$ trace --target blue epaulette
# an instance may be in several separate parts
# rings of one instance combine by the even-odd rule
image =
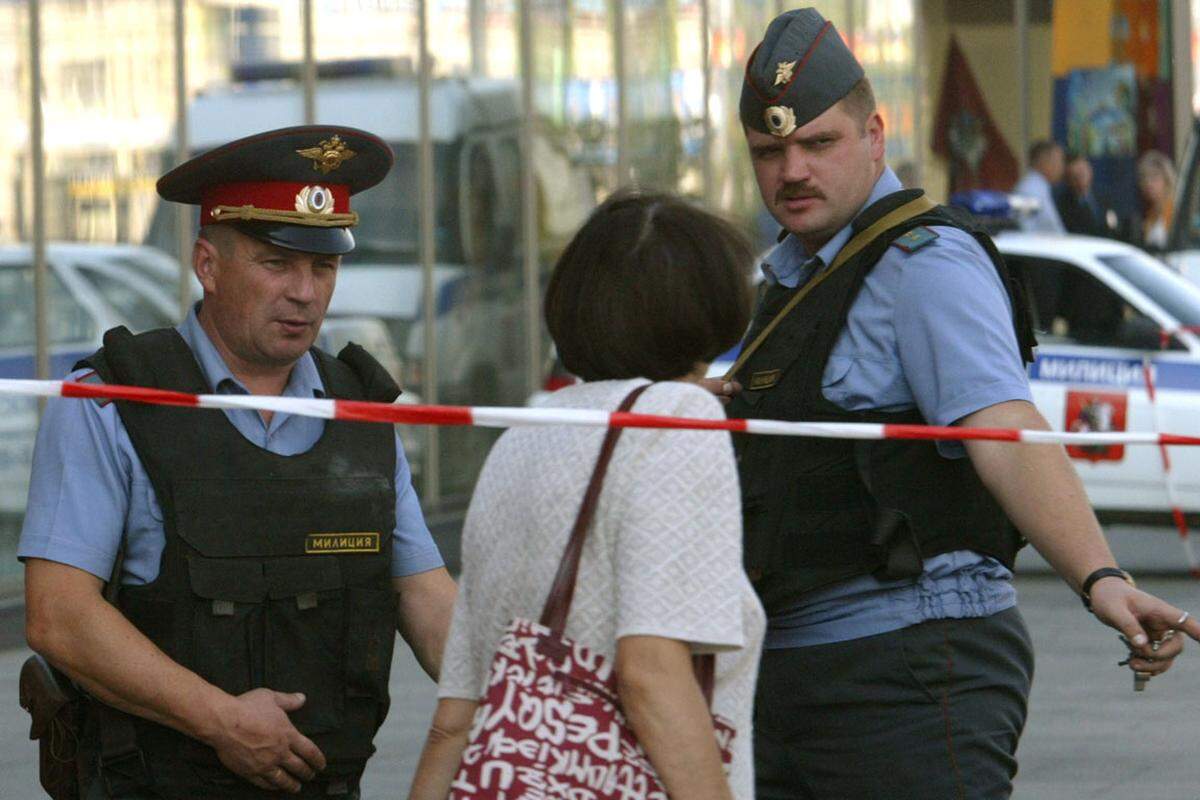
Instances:
[[[912,253],[939,238],[937,233],[925,226],[919,226],[907,232],[893,241],[892,246],[896,247],[907,253]]]

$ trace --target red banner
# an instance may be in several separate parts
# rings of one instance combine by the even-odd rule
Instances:
[[[950,193],[976,188],[1009,190],[1018,180],[1016,160],[993,120],[967,61],[956,41],[951,39],[935,122],[932,150],[949,161]]]

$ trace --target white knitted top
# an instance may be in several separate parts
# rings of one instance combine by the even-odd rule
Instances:
[[[718,653],[713,709],[737,728],[730,779],[735,798],[753,798],[751,711],[764,623],[763,611],[742,569],[740,495],[730,435],[721,432],[629,429],[618,442],[585,545],[566,635],[613,659],[620,636],[652,635],[688,641],[695,652]],[[463,566],[459,595],[443,660],[439,697],[479,698],[498,638],[514,617],[538,618],[559,563],[604,436],[603,429],[555,426],[516,428],[504,433],[491,451],[474,492],[463,530]],[[694,384],[669,382],[652,386],[638,399],[634,412],[707,418],[724,417],[717,399]],[[549,395],[547,407],[614,409],[631,390],[646,380],[586,382]]]

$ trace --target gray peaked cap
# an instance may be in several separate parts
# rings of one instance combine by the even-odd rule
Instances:
[[[775,18],[769,25],[762,41],[751,55],[745,73],[739,107],[741,121],[749,128],[764,133],[785,137],[822,114],[845,96],[864,75],[864,71],[833,25],[812,7],[789,11]]]

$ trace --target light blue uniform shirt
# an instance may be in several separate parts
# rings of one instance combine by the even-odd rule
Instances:
[[[1028,232],[1058,234],[1066,233],[1065,227],[1058,212],[1053,196],[1053,189],[1048,179],[1041,172],[1031,169],[1019,180],[1013,190],[1014,194],[1036,199],[1040,203],[1037,211],[1018,220],[1019,229]]]
[[[948,425],[975,411],[1009,400],[1033,401],[1011,321],[1011,308],[1005,289],[986,254],[970,234],[955,228],[934,226],[938,238],[911,253],[890,246],[863,285],[848,314],[847,325],[833,348],[823,376],[823,396],[845,409],[896,411],[917,408],[931,425]],[[865,575],[810,593],[797,606],[770,618],[765,646],[772,649],[825,644],[879,634],[935,619],[988,616],[1016,604],[1011,572],[996,560],[970,551],[954,551],[926,559],[920,579],[886,582]],[[793,288],[804,283],[830,264],[853,235],[848,224],[812,257],[795,236],[788,236],[764,260],[765,279]],[[885,169],[863,208],[903,188],[891,169]],[[966,457],[960,442],[938,444],[944,457]]]
[[[48,402],[36,439],[28,503],[18,550],[18,558],[41,558],[74,566],[107,581],[111,576],[121,535],[127,539],[122,584],[147,584],[157,576],[165,543],[163,515],[153,489],[114,404],[74,399],[53,399]],[[397,436],[395,476],[396,522],[392,543],[392,576],[401,577],[439,568],[444,563],[424,521],[405,455]],[[312,448],[324,432],[325,420],[276,412],[267,425],[257,411],[240,409],[222,412],[246,439],[269,452],[286,456],[301,454]],[[177,330],[193,352],[209,385],[219,394],[250,394],[235,378],[200,325],[194,308]],[[312,355],[307,353],[293,367],[283,397],[310,398],[324,396],[323,385]],[[70,380],[86,376],[90,370],[72,372]],[[217,412],[200,410],[191,413],[213,414]]]

